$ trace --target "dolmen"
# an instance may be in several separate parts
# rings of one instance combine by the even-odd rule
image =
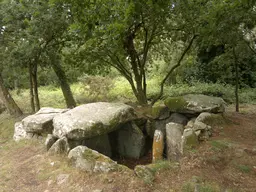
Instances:
[[[212,121],[221,118],[225,108],[225,102],[220,98],[203,95],[194,95],[190,94],[185,96],[167,98],[163,101],[156,103],[152,108],[151,114],[146,117],[138,117],[133,107],[122,103],[116,103],[100,102],[81,105],[72,109],[41,108],[38,112],[25,118],[20,122],[15,123],[14,141],[19,141],[23,139],[44,139],[46,148],[49,154],[65,154],[72,161],[75,167],[91,172],[106,172],[126,169],[125,166],[117,164],[113,159],[122,157],[127,158],[138,159],[144,155],[150,150],[152,150],[152,159],[153,163],[157,162],[165,158],[171,161],[179,161],[186,149],[196,147],[200,141],[207,140],[212,134],[212,128],[208,123]]]

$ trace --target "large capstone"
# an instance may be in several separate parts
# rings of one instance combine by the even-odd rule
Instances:
[[[225,110],[225,103],[223,99],[222,98],[209,96],[198,94],[199,95],[190,94],[186,95],[177,97],[170,97],[165,100],[165,104],[169,109],[172,112],[185,113],[192,114],[196,114],[204,112],[219,113],[223,113]]]
[[[45,108],[41,108],[38,112],[33,115],[28,116],[22,120],[22,124],[25,131],[28,133],[51,133],[53,128],[52,121],[55,116],[65,112],[69,109],[63,109]]]
[[[119,125],[127,122],[132,120],[136,118],[133,108],[125,104],[119,103],[115,103],[100,102],[96,103],[85,104],[77,107],[57,116],[53,120],[53,125],[54,127],[53,134],[59,138],[65,136],[69,139],[74,140],[78,140],[90,138],[101,135],[106,134],[113,131],[117,129]]]

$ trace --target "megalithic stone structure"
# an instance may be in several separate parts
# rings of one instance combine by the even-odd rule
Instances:
[[[154,135],[152,151],[152,160],[153,164],[155,162],[163,159],[164,143],[164,136],[162,131],[160,130],[155,130]]]

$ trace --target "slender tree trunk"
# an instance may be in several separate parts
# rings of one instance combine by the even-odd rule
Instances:
[[[235,109],[236,107],[236,112],[239,112],[239,93],[238,95],[239,87],[239,77],[238,64],[238,60],[235,52],[235,48],[233,48],[234,63],[235,71],[235,95],[236,101],[236,105]]]
[[[33,81],[33,77],[32,79],[33,74],[32,69],[32,65],[33,64],[29,63],[29,75],[30,89],[30,102],[32,113],[35,113],[35,108],[34,95],[33,86],[34,88]]]
[[[38,87],[37,74],[37,67],[38,67],[36,62],[34,62],[34,64],[32,66],[32,81],[33,87],[34,97],[35,107],[35,111],[39,111],[40,107],[40,103],[38,91]]]
[[[136,83],[137,94],[136,97],[139,103],[139,104],[146,105],[147,105],[147,99],[146,90],[145,92],[146,87],[143,87],[142,83],[142,79],[139,77],[135,79]]]
[[[52,61],[52,67],[56,74],[59,80],[60,85],[63,93],[63,95],[65,99],[66,104],[68,108],[72,108],[76,107],[76,103],[73,96],[72,92],[68,83],[68,81],[64,71],[62,68],[62,66],[60,64],[60,59],[55,56],[53,56]]]
[[[9,113],[14,116],[21,116],[23,114],[21,110],[15,102],[7,89],[4,85],[3,79],[0,73],[0,96],[4,102],[5,105]]]

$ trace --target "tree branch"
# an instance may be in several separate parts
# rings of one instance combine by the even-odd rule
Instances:
[[[183,52],[176,65],[173,66],[162,81],[160,85],[160,91],[158,95],[151,103],[151,105],[152,105],[162,97],[164,90],[164,85],[166,81],[175,69],[180,66],[182,61],[186,54],[189,50],[191,47],[193,43],[193,42],[197,36],[198,35],[194,35],[190,41],[188,45],[184,51]]]

